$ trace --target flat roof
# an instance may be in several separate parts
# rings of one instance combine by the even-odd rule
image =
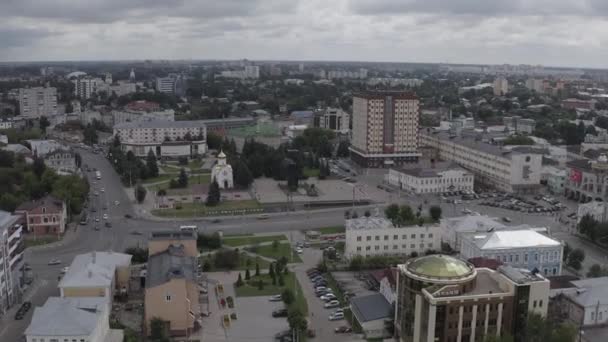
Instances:
[[[110,286],[114,278],[116,267],[130,265],[132,255],[113,252],[102,252],[94,251],[89,253],[77,255],[72,262],[68,270],[59,283],[58,287],[83,287]]]
[[[416,177],[423,178],[439,177],[441,172],[452,170],[456,170],[463,171],[470,173],[453,162],[437,162],[434,166],[428,167],[409,167],[393,168],[392,170],[406,174]]]
[[[152,240],[195,240],[196,238],[195,233],[191,231],[185,231],[175,230],[171,231],[167,230],[168,231],[162,231],[152,232],[149,239]]]
[[[420,130],[420,134],[422,134],[445,141],[449,141],[454,143],[500,157],[505,158],[509,158],[509,155],[513,153],[520,154],[543,154],[541,149],[528,146],[518,146],[507,148],[491,143],[492,139],[500,137],[469,130],[462,130],[460,134],[456,135],[448,131],[442,131],[430,130],[425,128]]]
[[[351,299],[350,306],[353,313],[359,322],[367,322],[382,319],[391,318],[392,308],[390,304],[382,294],[377,293],[371,295],[359,297],[354,297]]]
[[[514,230],[500,230],[487,233],[481,233],[479,232],[466,234],[464,238],[472,241],[482,250],[519,248],[542,247],[547,247],[560,246],[561,243],[532,229],[516,229]]]
[[[152,120],[150,121],[146,121],[126,122],[115,125],[113,129],[136,129],[165,128],[206,128],[206,122],[201,120],[191,121],[178,121],[156,120]]]
[[[346,230],[367,230],[378,229],[395,228],[391,221],[385,218],[379,217],[359,217],[361,218],[350,219],[346,220],[345,226]]]
[[[49,297],[43,306],[35,308],[32,320],[25,332],[25,336],[83,336],[90,335],[97,328],[99,319],[104,319],[104,313],[108,308],[107,298],[89,297]]]
[[[163,252],[150,256],[148,262],[148,267],[146,283],[146,288],[151,288],[166,283],[172,279],[176,279],[183,278],[195,282],[196,280],[197,262],[195,257],[185,256],[184,245],[179,246],[169,246],[169,248]]]

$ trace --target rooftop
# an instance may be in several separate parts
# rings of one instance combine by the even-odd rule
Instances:
[[[9,212],[4,211],[0,209],[0,233],[5,229],[14,224],[21,219],[19,215],[14,215]]]
[[[459,136],[448,131],[439,131],[427,129],[422,129],[419,133],[434,138],[447,141],[496,156],[504,158],[509,158],[510,154],[542,154],[541,149],[528,146],[518,146],[505,148],[496,144],[492,144],[492,139],[497,138],[483,133],[472,130],[462,130]]]
[[[114,126],[114,129],[140,129],[163,128],[205,128],[206,124],[204,120],[190,121],[177,121],[155,120],[150,121],[146,121],[128,122],[118,124]]]
[[[441,220],[441,224],[447,228],[458,232],[477,231],[487,231],[491,229],[501,229],[507,226],[488,216],[482,215],[465,215],[465,216],[449,218],[445,218]]]
[[[465,235],[464,238],[471,241],[481,249],[489,249],[487,250],[498,249],[525,248],[534,247],[546,247],[559,246],[560,242],[537,232],[536,230],[530,229],[517,229],[513,230],[504,230],[494,231],[486,234],[472,233]]]
[[[195,257],[189,257],[185,255],[184,246],[180,245],[181,246],[171,246],[163,252],[150,256],[148,262],[148,267],[146,283],[146,287],[149,288],[155,287],[166,283],[173,279],[178,279],[183,278],[195,282],[196,280],[197,262]]]
[[[392,307],[391,306],[383,295],[379,293],[360,297],[354,297],[351,299],[350,306],[354,316],[355,316],[360,323],[382,319],[391,318]]]
[[[470,264],[460,259],[451,256],[438,254],[434,255],[430,255],[417,258],[411,260],[406,263],[407,270],[415,275],[431,278],[447,278],[445,279],[466,277],[475,273],[474,267]]]
[[[604,305],[608,304],[608,277],[600,277],[574,281],[570,282],[577,288],[576,292],[565,294],[577,303],[583,306],[589,306]]]
[[[190,231],[159,231],[155,232],[152,232],[149,239],[152,240],[195,240],[196,238],[195,233]]]
[[[89,253],[77,255],[72,262],[68,270],[59,283],[59,287],[83,287],[110,286],[114,278],[116,267],[130,265],[132,255],[113,252],[102,252],[94,251]]]
[[[34,200],[23,203],[16,208],[16,211],[27,211],[43,206],[50,211],[58,211],[63,210],[64,205],[65,205],[63,201],[51,195],[48,195],[38,200]]]
[[[94,332],[99,320],[104,318],[104,312],[107,308],[108,304],[105,298],[88,297],[84,298],[78,297],[49,297],[43,306],[35,308],[32,320],[25,332],[25,336],[87,336]]]
[[[452,170],[456,170],[465,171],[463,168],[452,162],[438,162],[433,164],[435,166],[427,167],[422,167],[406,168],[408,167],[393,169],[396,171],[416,177],[425,178],[436,177],[440,177],[443,172]]]

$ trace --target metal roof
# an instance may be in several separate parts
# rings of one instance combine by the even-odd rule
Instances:
[[[148,267],[146,283],[146,287],[150,288],[158,286],[168,282],[173,279],[183,278],[195,282],[196,278],[197,262],[195,257],[185,256],[184,245],[179,246],[169,246],[169,248],[163,252],[150,256],[148,262]]]
[[[377,293],[371,295],[359,297],[354,297],[351,299],[350,306],[353,313],[357,320],[361,323],[382,319],[387,319],[391,318],[391,314],[392,308],[390,304],[382,294]]]
[[[25,336],[85,336],[93,333],[100,319],[104,319],[104,313],[108,308],[108,304],[106,298],[86,297],[49,297],[43,306],[35,308],[32,320],[25,332]]]
[[[487,250],[498,249],[524,248],[535,247],[546,247],[559,246],[561,243],[532,229],[519,229],[515,230],[500,230],[485,234],[476,233],[467,235],[465,238],[471,240],[481,249]]]
[[[447,278],[464,277],[468,276],[474,272],[474,267],[470,264],[460,259],[446,255],[437,254],[435,255],[430,255],[417,258],[407,264],[407,269],[414,274],[425,277],[436,278]]]
[[[600,277],[574,281],[570,282],[577,287],[577,291],[570,293],[565,294],[579,304],[583,306],[589,306],[604,305],[608,304],[608,277]]]
[[[197,127],[202,128],[206,128],[206,124],[203,120],[193,121],[176,121],[156,120],[151,121],[147,121],[127,122],[118,124],[114,126],[114,129],[141,129],[164,128],[195,128]]]
[[[90,253],[77,255],[72,262],[67,272],[59,283],[58,287],[88,287],[111,286],[115,273],[116,267],[121,266],[126,266],[130,265],[132,255],[113,252],[100,252],[94,251]]]

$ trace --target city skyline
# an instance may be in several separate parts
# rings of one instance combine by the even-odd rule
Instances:
[[[602,15],[608,10],[608,6],[597,0],[588,0],[576,2],[536,0],[532,2],[488,3],[481,1],[358,0],[324,1],[233,0],[220,2],[184,0],[174,2],[133,0],[125,3],[114,0],[96,0],[84,2],[65,0],[25,0],[0,4],[0,15],[5,23],[0,31],[0,61],[131,60],[146,59],[193,60],[202,59],[306,60],[476,64],[540,64],[549,66],[606,68],[608,51],[602,33],[608,31],[608,24]]]

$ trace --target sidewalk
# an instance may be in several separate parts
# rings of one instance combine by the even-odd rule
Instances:
[[[50,243],[41,245],[26,247],[26,251],[34,252],[48,249],[52,249],[61,247],[72,242],[77,238],[80,233],[79,225],[74,225],[74,227],[66,230],[63,236],[60,240]]]

